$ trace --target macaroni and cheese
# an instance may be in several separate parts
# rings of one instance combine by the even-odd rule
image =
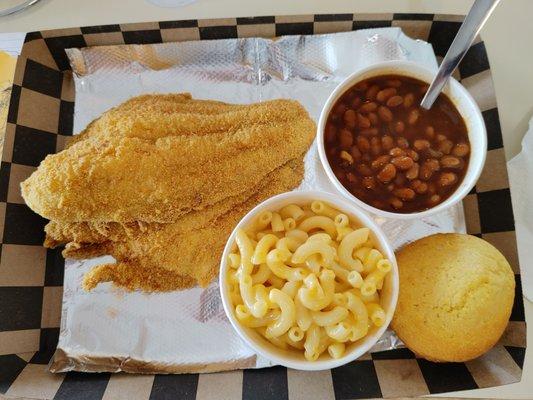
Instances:
[[[365,337],[371,328],[382,326],[386,320],[386,311],[381,307],[379,294],[386,276],[391,270],[391,264],[377,248],[371,237],[369,228],[357,226],[349,217],[322,201],[313,201],[309,206],[289,205],[277,211],[265,211],[257,217],[249,229],[237,231],[234,249],[229,255],[229,269],[226,277],[235,318],[243,325],[253,329],[277,347],[302,352],[307,360],[315,361],[326,351],[333,359],[342,357],[348,345]]]

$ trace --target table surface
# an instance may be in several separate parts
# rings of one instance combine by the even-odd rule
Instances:
[[[328,0],[311,0],[303,1],[271,0],[267,2],[254,0],[198,0],[187,6],[175,8],[163,8],[154,6],[145,0],[110,1],[104,0],[79,1],[65,0],[41,0],[38,4],[21,13],[6,17],[0,17],[0,32],[20,32],[59,28],[133,22],[270,15],[336,13],[385,13],[389,12],[420,13],[465,14],[473,1],[457,0]],[[508,160],[520,151],[521,141],[533,112],[533,80],[531,76],[533,25],[530,20],[533,10],[533,0],[507,0],[500,3],[481,33],[488,52],[496,92],[506,156]],[[454,397],[529,399],[533,398],[533,351],[531,345],[526,352],[522,382],[500,387],[453,393]],[[533,321],[533,303],[525,300],[525,310],[527,323]],[[533,329],[528,329],[528,342],[533,344]]]

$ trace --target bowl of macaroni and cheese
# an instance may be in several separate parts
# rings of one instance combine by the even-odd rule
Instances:
[[[223,252],[219,281],[223,306],[227,316],[237,333],[254,351],[277,364],[292,368],[306,370],[320,370],[333,368],[355,360],[369,350],[385,332],[392,318],[396,305],[399,287],[397,266],[393,250],[382,231],[368,215],[340,196],[318,191],[296,191],[275,196],[256,206],[239,223],[230,236]]]

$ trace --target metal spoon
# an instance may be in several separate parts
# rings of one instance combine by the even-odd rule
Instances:
[[[421,108],[430,109],[451,75],[458,65],[470,47],[474,39],[481,29],[500,0],[475,0],[468,14],[464,20],[458,32],[446,54],[437,73],[424,97],[421,102]]]
[[[18,12],[23,10],[31,6],[41,0],[26,0],[20,3],[8,8],[0,9],[0,17],[11,15]]]

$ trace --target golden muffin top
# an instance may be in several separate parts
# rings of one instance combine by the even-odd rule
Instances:
[[[506,326],[513,306],[515,283],[513,271],[505,258],[494,246],[477,237],[463,234],[450,233],[432,235],[416,241],[406,246],[397,253],[400,282],[400,290],[398,303],[392,325],[398,335],[410,349],[420,356],[433,361],[451,361],[460,362],[475,358],[487,351],[498,341]]]

